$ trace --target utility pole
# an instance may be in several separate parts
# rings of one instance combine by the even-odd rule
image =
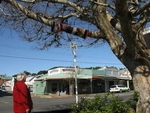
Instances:
[[[78,104],[78,85],[77,78],[77,74],[76,61],[76,54],[77,44],[75,43],[71,43],[70,46],[72,50],[72,52],[74,56],[74,61],[75,75],[75,84],[76,98],[76,104]]]

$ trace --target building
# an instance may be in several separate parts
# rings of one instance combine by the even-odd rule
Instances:
[[[13,77],[9,77],[5,75],[0,75],[0,86],[5,85],[4,83],[7,81],[11,80],[12,78]]]
[[[90,69],[77,69],[78,91],[79,94],[83,94],[85,93],[87,94],[92,93],[96,93],[105,92],[109,91],[110,86],[116,84],[123,84],[129,87],[130,87],[130,82],[132,82],[132,78],[130,74],[127,69],[123,69],[121,70],[117,68],[111,67],[103,67],[98,70]],[[75,76],[75,72],[74,68],[70,68],[60,67],[61,68],[57,68],[49,70],[48,69],[48,73],[36,79],[35,79],[33,91],[36,94],[55,94],[59,95],[70,94],[74,94],[75,90],[74,84]]]
[[[27,76],[25,84],[29,87],[31,92],[33,91],[33,87],[34,81],[38,76]],[[14,84],[15,82],[15,77],[17,76],[13,76],[11,80],[11,91],[13,91]]]
[[[47,74],[35,80],[35,91],[33,91],[37,94],[68,94],[73,94],[74,92],[74,86],[75,72],[74,68],[54,68],[56,69],[49,70]],[[90,69],[78,69],[77,74],[79,89],[79,94],[82,90],[83,91],[86,93],[90,91],[89,87],[87,88],[84,87],[90,84],[89,81],[91,80],[92,76],[92,70]],[[83,83],[85,84],[87,85],[83,85]]]
[[[25,84],[29,87],[30,91],[33,92],[33,88],[34,80],[38,77],[36,76],[29,76],[31,77],[27,77],[26,80]]]
[[[133,90],[133,86],[129,86],[132,85],[132,78],[129,71],[126,69],[119,69],[115,67],[105,67],[98,69],[102,71],[102,69],[105,73],[105,77],[104,75],[102,78],[105,82],[105,91],[109,91],[110,86],[116,84],[123,84],[127,86],[128,87],[132,87],[131,90],[132,88]]]
[[[7,81],[11,80],[11,77],[9,77],[5,75],[0,75],[0,85],[1,87],[3,83]]]
[[[0,87],[2,87],[6,89],[8,91],[10,91],[10,82],[12,78],[13,77],[9,77],[5,75],[0,75]]]

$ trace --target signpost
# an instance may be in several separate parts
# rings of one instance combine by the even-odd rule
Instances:
[[[75,83],[76,97],[76,104],[78,104],[78,92],[77,79],[77,75],[76,62],[76,54],[77,44],[76,43],[72,43],[70,44],[74,57],[74,61],[75,75]]]

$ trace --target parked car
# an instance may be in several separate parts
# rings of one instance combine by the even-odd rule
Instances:
[[[130,91],[130,88],[129,88],[124,85],[112,85],[110,88],[110,92],[125,92]]]
[[[6,92],[6,91],[5,87],[0,87],[0,91],[5,92]]]

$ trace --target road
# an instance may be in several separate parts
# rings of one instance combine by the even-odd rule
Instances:
[[[76,100],[75,96],[70,96],[66,97],[60,96],[53,98],[49,98],[49,96],[39,96],[41,97],[36,96],[32,96],[33,104],[34,102],[34,107],[32,111],[34,113],[43,112],[43,113],[47,111],[53,111],[58,110],[69,109],[71,104],[75,103],[76,102],[75,98]],[[6,94],[1,94],[0,99],[0,113],[13,113],[12,110],[13,106],[12,101],[12,94],[10,93],[4,93]],[[121,97],[126,100],[130,98],[132,96],[133,92],[134,91],[129,91],[131,92],[122,93],[118,93],[114,94],[117,95]],[[81,97],[90,98],[90,99],[94,98],[95,95],[102,95],[102,96],[106,93],[101,93],[97,94],[91,94],[85,95],[87,94],[77,96],[79,97],[79,102]]]

